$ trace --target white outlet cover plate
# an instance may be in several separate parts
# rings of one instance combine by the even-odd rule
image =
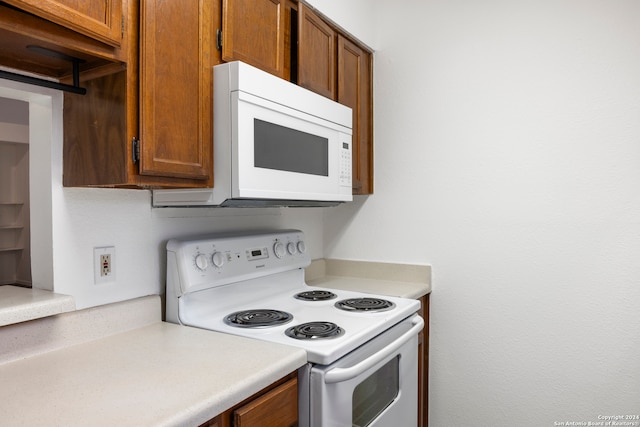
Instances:
[[[106,246],[102,247],[94,247],[94,284],[101,284],[115,282],[116,278],[115,261],[116,260],[115,247],[113,246]],[[100,275],[101,267],[100,257],[105,254],[109,254],[111,259],[111,271],[109,275],[103,276]]]

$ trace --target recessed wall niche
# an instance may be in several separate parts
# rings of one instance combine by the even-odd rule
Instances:
[[[5,98],[0,98],[0,285],[10,284],[31,287],[29,185],[29,103],[24,101]]]

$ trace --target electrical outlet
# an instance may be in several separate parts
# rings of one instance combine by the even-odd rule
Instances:
[[[105,277],[110,275],[112,271],[111,266],[111,254],[101,254],[100,257],[100,275],[101,277]]]
[[[112,246],[108,247],[94,247],[94,283],[97,284],[115,282],[115,247]]]

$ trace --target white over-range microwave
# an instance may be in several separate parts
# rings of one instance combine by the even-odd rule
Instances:
[[[303,206],[329,206],[352,200],[352,112],[350,108],[246,64],[238,61],[214,66],[214,188],[203,189],[153,190],[153,206],[213,206],[236,207]]]

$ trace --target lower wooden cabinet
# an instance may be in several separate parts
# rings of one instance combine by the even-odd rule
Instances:
[[[200,425],[199,427],[220,427],[221,425],[221,416],[218,416]]]
[[[199,427],[293,427],[298,425],[298,390],[297,373],[294,372],[221,414],[213,419],[208,421]]]
[[[418,393],[419,397],[418,414],[418,427],[428,427],[428,371],[429,349],[429,308],[430,300],[429,294],[420,298],[421,304],[421,308],[419,312],[420,316],[424,319],[424,327],[419,335],[418,354]]]

